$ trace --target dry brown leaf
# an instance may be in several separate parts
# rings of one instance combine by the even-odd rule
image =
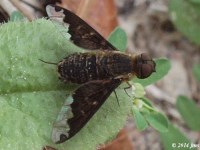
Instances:
[[[42,150],[58,150],[54,148],[49,146],[45,146],[45,148],[44,146]]]
[[[62,3],[62,7],[69,9],[75,13],[88,23],[95,29],[105,37],[107,37],[117,25],[117,10],[115,5],[114,0],[100,0],[102,1],[96,0],[72,0],[63,0]]]
[[[116,139],[109,143],[100,147],[98,150],[133,150],[133,146],[130,138],[128,135],[127,131],[124,129],[122,129],[118,135]]]

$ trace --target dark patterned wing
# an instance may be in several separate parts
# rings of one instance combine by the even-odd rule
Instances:
[[[53,5],[48,5],[46,8],[47,13],[50,18],[50,19],[63,24],[63,26],[67,26],[68,28],[68,32],[71,36],[70,40],[76,45],[83,48],[91,50],[118,50],[102,36],[95,30],[83,20],[79,17],[70,11],[61,7]]]
[[[9,18],[9,16],[7,12],[0,6],[0,23],[8,22]]]
[[[121,81],[122,80],[116,79],[112,79],[114,80],[97,80],[88,82],[80,86],[75,92],[72,96],[71,102],[70,105],[65,104],[65,108],[61,110],[60,114],[64,114],[62,110],[66,113],[68,113],[68,117],[67,119],[67,114],[63,115],[61,116],[63,117],[58,117],[59,122],[57,122],[53,129],[52,136],[52,140],[56,143],[61,143],[67,140],[72,137],[78,132],[81,130],[81,129],[91,118],[101,106],[110,95],[113,91],[116,88],[120,85]]]

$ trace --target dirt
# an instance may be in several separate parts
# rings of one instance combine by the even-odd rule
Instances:
[[[181,129],[193,142],[200,141],[198,133],[189,130],[181,118],[175,107],[177,96],[184,95],[190,98],[195,100],[199,105],[200,101],[200,85],[196,81],[192,73],[192,66],[197,63],[200,64],[200,47],[192,43],[178,31],[171,21],[169,14],[168,5],[168,0],[116,0],[117,8],[118,6],[119,22],[120,26],[125,30],[128,36],[128,51],[138,52],[145,51],[151,54],[155,59],[157,58],[164,57],[169,59],[171,63],[171,69],[167,75],[163,79],[152,85],[147,88],[147,96],[151,99],[155,106],[165,113],[168,117],[170,121]],[[132,120],[126,124],[127,131],[131,129],[131,133],[132,141],[134,145],[135,149],[140,150],[158,150],[163,149],[158,133],[153,129],[149,129],[142,132],[137,131],[134,125],[134,121]]]

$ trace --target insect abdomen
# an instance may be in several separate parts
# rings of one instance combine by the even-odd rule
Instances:
[[[78,83],[78,84],[87,82],[88,81],[93,78],[97,78],[96,67],[96,59],[95,55],[91,55],[88,53],[76,53],[67,57],[58,64],[58,71],[60,75],[60,79],[66,82]]]

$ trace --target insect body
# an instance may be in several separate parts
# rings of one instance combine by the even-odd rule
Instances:
[[[63,106],[57,119],[54,125],[52,133],[52,138],[53,142],[57,143],[61,143],[67,140],[75,135],[92,117],[110,95],[123,81],[129,81],[134,75],[141,79],[146,78],[152,74],[155,70],[155,63],[152,59],[147,53],[143,53],[138,55],[124,53],[120,52],[111,44],[105,39],[95,30],[84,21],[73,13],[66,9],[57,6],[51,5],[47,5],[46,10],[48,15],[52,20],[60,23],[63,25],[68,27],[68,33],[71,35],[70,40],[76,45],[91,51],[89,51],[82,53],[75,53],[68,56],[62,60],[58,63],[57,68],[59,74],[59,78],[66,83],[71,82],[80,84],[80,86],[75,90],[70,99],[70,103],[66,102]]]
[[[151,58],[145,53],[135,56],[136,55],[127,54],[116,51],[91,51],[93,52],[79,53],[75,53],[71,55],[70,55],[61,61],[58,65],[58,71],[60,79],[64,81],[65,82],[69,82],[81,84],[90,81],[95,80],[118,79],[124,80],[128,80],[135,75],[139,78],[145,78],[149,76],[152,72],[152,68],[153,70],[155,65]]]

